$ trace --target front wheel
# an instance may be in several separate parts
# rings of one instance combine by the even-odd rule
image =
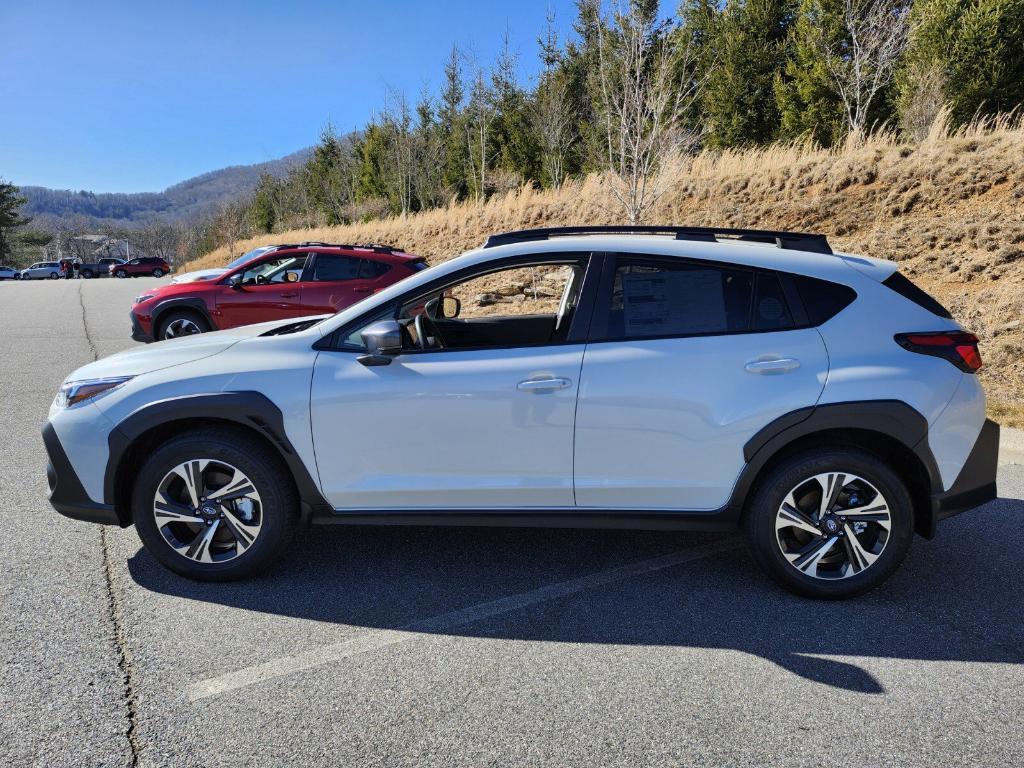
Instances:
[[[210,328],[209,323],[197,312],[186,310],[171,310],[160,322],[157,334],[157,341],[208,332]]]
[[[298,503],[292,479],[273,449],[237,429],[211,428],[187,433],[159,447],[141,468],[133,491],[132,510],[136,529],[147,550],[167,568],[187,578],[205,581],[224,581],[247,577],[267,569],[285,548],[297,523]]]
[[[60,275],[56,272],[51,272],[49,276],[49,279],[59,279]]]
[[[162,269],[158,268],[156,268],[152,270],[152,276],[158,278],[162,277],[164,273]]]
[[[908,552],[913,533],[913,507],[907,488],[898,476],[878,457],[855,448],[839,448],[796,455],[780,463],[757,487],[745,520],[749,544],[758,564],[789,591],[811,598],[843,599],[860,595],[881,584],[896,570]]]
[[[94,272],[90,269],[86,269],[81,271],[81,277],[84,279],[90,279],[94,277]]]
[[[127,275],[126,271],[122,269],[119,269],[114,272],[115,277],[120,278],[125,278]]]

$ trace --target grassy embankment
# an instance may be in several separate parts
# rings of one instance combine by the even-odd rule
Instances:
[[[950,133],[939,124],[925,142],[911,146],[886,133],[862,143],[829,150],[797,145],[724,152],[706,152],[666,170],[666,191],[648,218],[653,222],[825,232],[836,249],[896,260],[903,272],[946,304],[962,324],[982,337],[985,366],[981,375],[989,395],[991,413],[1005,424],[1024,425],[1024,121],[1003,120]],[[550,192],[526,188],[479,204],[466,202],[415,215],[343,226],[289,231],[262,236],[214,251],[186,265],[185,269],[221,265],[242,251],[260,244],[309,240],[388,243],[402,246],[435,264],[481,244],[488,233],[528,227],[621,222],[605,186],[599,177],[589,177]]]

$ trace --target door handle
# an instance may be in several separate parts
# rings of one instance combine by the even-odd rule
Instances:
[[[765,375],[774,375],[787,373],[800,367],[800,361],[794,358],[772,358],[770,359],[764,359],[748,361],[744,367],[747,372]]]
[[[297,296],[297,292],[292,292],[290,293],[284,293],[280,294],[281,299],[282,298],[293,298]]]
[[[357,287],[352,289],[352,293],[371,293],[374,289],[367,287],[363,287],[361,288]]]
[[[524,391],[540,392],[564,389],[570,387],[572,382],[568,379],[551,377],[553,378],[539,378],[529,379],[522,381],[517,384],[517,389]]]

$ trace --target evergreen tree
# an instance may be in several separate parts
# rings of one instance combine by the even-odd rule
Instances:
[[[454,45],[445,65],[438,114],[438,135],[442,156],[442,182],[452,196],[463,198],[468,193],[467,172],[469,165],[468,153],[465,135],[463,106],[465,93],[458,49]]]
[[[835,91],[821,47],[820,41],[837,42],[845,37],[842,21],[843,0],[800,0],[796,19],[792,26],[787,43],[788,53],[782,73],[775,77],[774,90],[780,114],[780,138],[793,140],[808,137],[826,146],[832,146],[845,137],[844,109],[841,100]]]
[[[262,173],[249,206],[249,216],[251,225],[256,232],[269,233],[273,231],[277,214],[275,201],[278,183],[267,173]]]
[[[917,0],[913,8],[915,28],[899,79],[899,105],[906,124],[908,114],[921,100],[929,97],[929,90],[938,89],[944,102],[949,105],[955,123],[963,124],[979,113],[988,114],[1013,110],[1024,102],[1024,0]]]
[[[707,37],[700,55],[700,67],[707,72],[703,86],[701,104],[707,132],[707,143],[713,147],[730,147],[768,143],[778,133],[779,109],[774,90],[775,79],[780,73],[785,41],[793,18],[792,4],[783,0],[732,0],[719,11],[712,3],[700,2],[690,15],[698,25],[696,34]]]
[[[20,208],[26,203],[26,199],[22,197],[17,187],[0,179],[0,262],[6,262],[13,253],[13,238],[14,230],[29,223],[31,219],[20,215]]]
[[[494,69],[492,81],[496,110],[494,132],[494,141],[496,148],[495,167],[517,176],[520,182],[540,179],[540,154],[537,138],[532,126],[530,113],[531,103],[525,91],[517,84],[517,55],[511,51],[509,36],[506,30],[503,48]]]

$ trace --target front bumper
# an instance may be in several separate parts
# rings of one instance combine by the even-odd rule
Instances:
[[[154,341],[152,334],[144,329],[134,311],[130,311],[131,331],[131,336],[133,340],[146,343],[150,343]]]
[[[122,525],[113,506],[92,501],[84,489],[62,446],[52,425],[47,421],[42,430],[43,441],[48,455],[47,477],[49,488],[49,501],[56,511],[72,519],[109,525]]]
[[[939,494],[933,494],[931,498],[931,532],[933,536],[936,522],[974,508],[997,498],[996,477],[998,462],[1000,427],[994,421],[986,419],[975,443],[957,478],[949,489]]]

